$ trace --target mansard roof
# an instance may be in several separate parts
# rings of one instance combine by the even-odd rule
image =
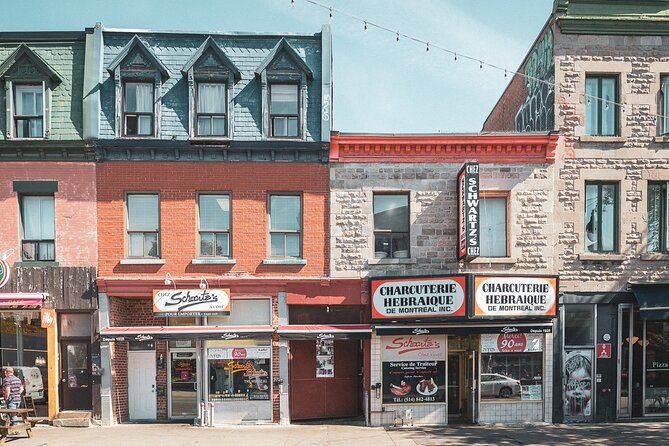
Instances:
[[[241,72],[218,45],[210,35],[181,69],[181,70],[184,75],[189,71],[206,52],[207,50],[211,49],[222,64],[230,70],[234,77],[235,81],[239,81],[241,78]]]
[[[10,70],[24,57],[28,59],[35,67],[38,70],[50,78],[52,82],[57,84],[62,82],[63,80],[62,76],[43,59],[30,48],[26,44],[22,43],[16,49],[0,66],[0,79],[4,79]]]
[[[149,60],[154,67],[160,72],[163,79],[167,79],[170,77],[167,69],[163,63],[158,59],[146,43],[145,43],[135,34],[128,44],[123,49],[107,68],[111,75],[113,76],[116,69],[136,47],[149,59]]]
[[[313,77],[313,72],[295,49],[290,45],[286,39],[282,37],[275,47],[271,51],[261,64],[255,71],[256,76],[260,76],[262,72],[268,69],[268,67],[284,53],[295,63],[298,68],[306,74],[307,78],[311,80]]]

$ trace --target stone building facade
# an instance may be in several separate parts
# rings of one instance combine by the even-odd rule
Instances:
[[[663,417],[669,410],[663,395],[669,391],[669,368],[665,366],[669,352],[662,340],[666,339],[669,271],[666,241],[666,185],[669,175],[666,152],[666,75],[669,71],[667,2],[606,2],[556,1],[555,11],[519,71],[528,74],[540,72],[534,69],[543,36],[551,36],[550,55],[540,78],[555,92],[544,104],[556,117],[542,129],[560,131],[564,139],[556,157],[554,210],[556,243],[553,270],[560,276],[562,335],[556,339],[556,376],[562,380],[563,397],[555,407],[555,420],[578,421],[610,421],[644,417]],[[483,131],[526,130],[517,126],[517,118],[533,94],[521,76],[516,75],[484,124]],[[584,383],[589,375],[593,385]]]
[[[333,134],[331,145],[330,202],[331,276],[365,278],[371,282],[370,301],[374,331],[370,345],[368,420],[373,425],[400,423],[445,424],[458,419],[484,423],[552,420],[552,319],[544,317],[481,317],[473,308],[477,292],[468,280],[483,276],[508,276],[507,280],[521,282],[551,275],[557,238],[553,223],[554,196],[551,192],[555,176],[554,154],[559,137],[548,133],[525,134],[386,136],[385,135]],[[467,309],[447,315],[425,315],[408,318],[377,318],[379,288],[393,282],[410,288],[430,284],[447,285],[460,279],[461,274]],[[459,172],[466,162],[477,162],[481,203],[478,208],[487,225],[479,230],[499,231],[494,225],[503,225],[504,229],[481,239],[482,255],[467,261],[458,259]],[[513,326],[528,336],[536,341],[537,349],[513,360],[534,362],[535,372],[528,380],[516,375],[510,362],[506,363],[507,375],[499,378],[522,384],[523,389],[533,388],[538,392],[532,397],[518,389],[507,395],[504,383],[492,383],[505,352],[485,347],[492,340],[503,339],[502,328]],[[436,369],[413,371],[393,369],[407,363],[390,354],[394,342],[439,344],[432,356]],[[434,380],[433,394],[424,390],[416,376]],[[493,204],[502,205],[501,216],[493,217]],[[438,368],[442,362],[447,363],[447,372]],[[411,291],[409,298],[419,296],[418,291]],[[537,325],[528,327],[528,321]]]

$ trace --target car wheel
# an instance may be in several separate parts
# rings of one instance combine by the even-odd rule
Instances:
[[[504,387],[500,389],[499,394],[500,398],[509,398],[511,397],[513,393],[511,388],[507,387]]]

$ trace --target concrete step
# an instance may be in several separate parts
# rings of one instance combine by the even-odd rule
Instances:
[[[77,418],[88,418],[88,419],[92,418],[91,413],[90,411],[68,410],[64,411],[62,411],[58,413],[56,418],[60,419]]]
[[[91,418],[57,418],[52,421],[52,425],[55,427],[91,427]]]

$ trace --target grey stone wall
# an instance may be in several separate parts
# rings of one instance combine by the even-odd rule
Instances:
[[[457,218],[456,178],[461,165],[457,163],[332,163],[331,169],[331,274],[335,277],[363,277],[368,276],[437,274],[481,271],[546,274],[551,272],[555,239],[552,221],[553,197],[552,191],[553,166],[544,164],[481,164],[481,190],[485,192],[508,192],[507,209],[508,241],[508,258],[480,258],[471,263],[458,262],[456,258]],[[410,197],[410,259],[378,259],[374,258],[373,197],[374,192],[407,192]]]
[[[564,135],[564,145],[559,150],[557,163],[555,217],[558,245],[556,252],[555,270],[560,274],[560,291],[626,291],[627,282],[636,280],[653,281],[669,280],[669,255],[647,253],[647,193],[648,181],[669,181],[669,140],[661,136],[661,120],[654,115],[661,114],[660,80],[662,76],[669,73],[669,37],[607,36],[565,35],[556,30],[555,48],[557,93],[556,98],[556,125]],[[612,181],[619,183],[619,251],[614,254],[585,253],[585,181]],[[588,74],[619,75],[619,137],[597,137],[585,135],[585,79]]]

